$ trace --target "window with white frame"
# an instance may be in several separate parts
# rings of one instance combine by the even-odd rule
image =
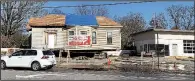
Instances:
[[[193,40],[183,40],[184,53],[195,53],[195,46],[194,48],[195,41]]]
[[[74,31],[69,31],[69,35],[74,35]]]
[[[112,32],[107,32],[107,44],[112,44]]]
[[[96,32],[94,32],[96,31],[92,32],[92,44],[96,44],[97,43],[96,40]]]
[[[87,35],[87,31],[80,31],[80,35]]]

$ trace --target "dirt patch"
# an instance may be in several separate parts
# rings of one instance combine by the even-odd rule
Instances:
[[[133,57],[123,60],[125,59],[120,59],[116,57],[109,57],[109,58],[111,61],[111,65],[108,65],[106,61],[108,60],[103,61],[100,63],[98,63],[102,60],[90,61],[95,63],[90,63],[87,65],[78,65],[74,66],[71,68],[69,69],[85,70],[102,71],[108,71],[108,70],[112,71],[129,72],[135,72],[140,73],[144,72],[151,73],[173,73],[190,74],[194,74],[194,67],[191,66],[195,66],[191,64],[194,62],[187,61],[183,62],[185,61],[172,60],[172,59],[161,58],[159,59],[160,63],[159,68],[158,67],[157,58],[154,58],[153,63],[152,62],[151,58],[148,58],[144,57],[143,65],[142,63],[141,65],[140,57]],[[178,65],[184,66],[185,64],[185,70],[180,69],[176,69],[173,67],[175,63],[176,67]],[[66,65],[64,66],[69,67],[69,65]],[[169,69],[170,67],[174,69]]]
[[[116,66],[114,67],[117,68],[118,71],[125,72],[130,72],[143,73],[143,72],[146,73],[152,73],[150,74],[157,73],[168,73],[183,74],[194,74],[194,72],[192,71],[180,70],[176,69],[178,70],[174,70],[162,69],[162,66],[159,66],[159,69],[157,65],[154,65],[156,66],[145,64],[141,65],[137,65],[133,64],[135,65],[129,64],[122,64],[124,65]]]

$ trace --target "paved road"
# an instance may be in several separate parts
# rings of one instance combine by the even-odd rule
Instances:
[[[140,73],[126,72],[122,72],[104,71],[94,71],[76,70],[58,70],[54,68],[53,70],[41,71],[34,72],[29,70],[15,70],[11,69],[5,70],[1,70],[1,79],[4,80],[154,80],[158,79],[163,80],[194,80],[194,75],[174,74],[154,74]]]

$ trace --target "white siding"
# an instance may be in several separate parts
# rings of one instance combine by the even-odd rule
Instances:
[[[177,44],[178,47],[176,48],[178,48],[177,51],[178,54],[176,55],[181,56],[194,56],[194,54],[192,53],[184,53],[183,40],[194,40],[194,33],[174,32],[158,32],[158,42],[157,39],[157,33],[156,35],[154,31],[150,31],[152,32],[147,32],[139,34],[135,36],[134,35],[135,41],[135,45],[137,48],[138,53],[142,52],[140,51],[140,47],[141,45],[143,46],[145,44],[157,44],[157,41],[160,45],[161,44],[169,45],[169,52],[170,56],[174,55],[172,53],[172,46],[173,44]]]
[[[96,31],[96,40],[97,44],[92,44],[92,36],[91,37],[91,45],[83,46],[77,46],[77,48],[74,46],[69,46],[70,49],[100,49],[98,50],[103,49],[120,49],[121,47],[121,43],[120,36],[121,38],[120,28],[95,28],[84,26],[86,27],[77,27],[77,32],[81,31],[82,30],[88,31],[88,35],[92,35],[93,34],[90,34],[94,31]],[[112,44],[110,45],[107,44],[107,31],[111,31],[112,33],[112,37],[113,35],[112,40]],[[73,28],[67,29],[70,30],[76,30],[75,27],[71,27]]]
[[[44,46],[43,41],[43,30],[38,28],[32,28],[32,48],[35,48],[33,47],[38,48],[43,48],[43,44]]]
[[[53,47],[56,48],[60,48],[75,49],[73,50],[79,49],[77,50],[86,49],[95,49],[93,50],[100,49],[98,50],[105,49],[120,49],[121,47],[121,37],[120,28],[94,28],[86,26],[84,27],[77,27],[77,32],[82,31],[87,31],[88,35],[92,36],[91,35],[92,31],[96,31],[96,35],[97,39],[96,38],[97,44],[92,44],[92,42],[91,40],[91,44],[86,46],[77,46],[77,48],[74,46],[68,46],[68,31],[71,30],[76,30],[76,28],[74,27],[69,28],[66,30],[62,30],[62,28],[32,28],[32,48],[45,48],[47,47],[45,42],[45,38],[46,38],[44,34],[44,31],[47,30],[57,30],[57,44]],[[113,38],[112,39],[112,44],[110,45],[107,44],[107,31],[111,31],[112,33]],[[92,37],[90,38],[92,39]]]
[[[160,32],[158,35],[159,39],[158,40],[159,44],[164,44],[169,45],[170,56],[174,55],[172,53],[172,46],[173,44],[177,44],[178,48],[177,51],[178,49],[177,55],[180,56],[194,56],[194,53],[184,53],[183,40],[194,40],[194,34],[192,33],[181,33],[177,32],[179,33],[175,32],[176,33],[170,32],[171,33],[164,32]],[[155,34],[156,40],[155,39],[157,45],[157,34]]]
[[[46,48],[45,38],[47,38],[44,36],[48,35],[43,32],[46,30],[57,30],[57,34],[56,32],[57,36],[57,42],[54,48],[63,48],[65,44],[65,40],[64,37],[66,34],[65,33],[67,32],[63,31],[62,32],[62,28],[46,28],[48,29],[44,28],[32,28],[32,48]]]

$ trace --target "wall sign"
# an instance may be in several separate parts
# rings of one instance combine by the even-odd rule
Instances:
[[[69,36],[68,41],[69,39],[69,45],[72,46],[86,45],[90,45],[90,36],[84,35],[76,35],[78,36],[75,35],[73,36]]]

